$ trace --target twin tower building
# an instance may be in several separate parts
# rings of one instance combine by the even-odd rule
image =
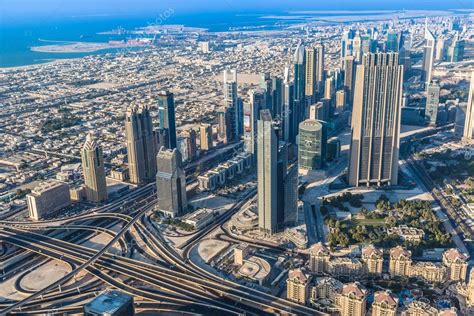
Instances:
[[[174,99],[172,92],[163,91],[158,94],[158,106],[160,121],[160,127],[156,132],[153,128],[149,108],[145,106],[133,106],[126,110],[125,129],[130,182],[136,184],[148,183],[156,179],[159,210],[171,217],[183,215],[187,210],[186,183],[185,173],[182,167],[182,158],[180,153],[177,149],[175,120]]]

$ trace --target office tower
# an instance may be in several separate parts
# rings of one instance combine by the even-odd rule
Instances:
[[[399,299],[389,291],[378,291],[374,293],[374,300],[372,306],[372,316],[396,316],[397,314],[398,303]]]
[[[197,138],[196,131],[192,129],[189,129],[182,132],[181,135],[186,141],[187,151],[188,155],[188,159],[191,160],[195,159],[197,156]]]
[[[135,184],[139,184],[150,181],[156,176],[156,143],[153,131],[152,120],[147,106],[133,106],[127,109],[126,115],[125,128],[128,162],[130,182]]]
[[[321,43],[316,47],[306,48],[305,73],[306,77],[305,88],[305,94],[307,97],[311,97],[311,101],[314,102],[321,96],[323,88],[322,86],[324,78],[324,47]]]
[[[174,96],[172,92],[166,91],[161,91],[158,95],[158,106],[159,124],[159,128],[166,130],[166,134],[167,138],[166,142],[167,146],[171,149],[176,148],[176,126],[175,113]]]
[[[448,61],[451,62],[458,62],[463,61],[464,57],[465,46],[465,42],[464,39],[459,39],[459,34],[456,34],[455,38],[453,40],[451,45],[448,50]]]
[[[474,138],[474,70],[472,73],[471,71],[471,76],[469,92],[468,101],[466,109],[465,120],[463,139],[465,141],[471,142]]]
[[[232,112],[233,116],[232,121],[232,127],[234,131],[232,140],[239,140],[243,132],[243,106],[242,101],[238,98],[237,81],[237,73],[235,69],[230,70],[230,78],[228,70],[224,70],[224,104],[225,108],[230,108]]]
[[[426,25],[425,28],[424,44],[423,51],[422,69],[423,71],[422,79],[425,83],[425,87],[431,82],[432,76],[432,71],[434,54],[436,38]]]
[[[186,182],[185,172],[182,167],[182,159],[180,154],[177,149],[167,149],[162,146],[157,156],[157,167],[156,182],[158,199],[157,204],[158,210],[171,217],[180,216],[186,213],[187,209]]]
[[[283,82],[281,78],[273,77],[274,78],[271,78],[272,87],[271,85],[272,91],[271,97],[272,99],[272,105],[271,112],[272,110],[272,115],[276,117],[282,117],[283,105]]]
[[[54,180],[48,180],[43,182],[42,182],[34,188],[26,196],[26,200],[30,218],[35,220],[39,220],[58,211],[59,210],[71,204],[69,189],[69,187],[66,183]]]
[[[390,250],[389,269],[389,272],[392,277],[398,276],[409,277],[410,275],[410,269],[412,261],[411,256],[411,252],[400,246],[395,247]]]
[[[338,113],[343,111],[346,107],[346,94],[344,90],[338,90],[336,93],[336,110]]]
[[[465,282],[467,277],[468,259],[466,255],[462,253],[456,248],[452,248],[445,251],[442,258],[443,263],[447,268],[447,272],[448,280],[455,281],[461,281]]]
[[[294,144],[296,143],[297,127],[297,117],[294,104],[294,84],[290,81],[289,74],[289,70],[287,66],[284,71],[283,96],[283,111],[281,116],[283,117],[283,135],[284,135],[283,139],[288,142]]]
[[[332,77],[327,77],[325,81],[324,98],[332,100],[335,93],[335,89],[334,78]]]
[[[443,38],[439,38],[436,42],[436,47],[435,60],[438,61],[442,61],[444,60],[445,52],[445,42]]]
[[[209,150],[213,147],[212,138],[212,128],[210,124],[202,123],[200,126],[200,146],[201,150],[205,150],[205,151]]]
[[[232,123],[233,117],[233,110],[230,108],[225,108],[224,110],[220,111],[217,113],[218,117],[218,138],[225,144],[226,144],[233,139],[234,132]]]
[[[349,31],[344,31],[341,40],[341,62],[343,69],[344,67],[344,62],[346,57],[352,55],[352,42],[355,34],[353,30],[347,30]]]
[[[277,218],[276,214],[277,208],[277,198],[278,194],[277,189],[277,162],[278,140],[274,129],[271,115],[269,110],[262,110],[257,125],[258,129],[257,134],[257,163],[258,203],[259,229],[268,234],[274,234],[277,230]]]
[[[276,207],[277,229],[280,230],[286,227],[289,227],[294,225],[296,221],[298,194],[297,190],[298,182],[298,172],[296,164],[289,168],[288,157],[289,154],[288,143],[281,141],[278,142],[276,171],[277,179],[276,184],[277,182],[277,200]]]
[[[393,33],[388,33],[387,37],[386,48],[386,52],[394,52],[398,53],[401,46],[401,44],[402,34],[400,33],[395,32]]]
[[[294,89],[293,94],[294,98],[295,106],[294,106],[297,117],[298,122],[297,123],[301,122],[304,118],[305,109],[304,105],[305,95],[305,82],[306,78],[305,73],[305,48],[301,41],[297,47],[295,52],[293,61],[294,63]]]
[[[346,284],[343,287],[342,292],[340,296],[340,316],[365,316],[366,312],[367,289],[357,282]]]
[[[454,132],[456,136],[461,137],[463,136],[464,132],[464,127],[466,116],[466,103],[461,103],[456,106],[456,112],[455,123]]]
[[[265,109],[267,104],[266,100],[267,94],[263,89],[250,90],[249,97],[250,101],[247,105],[244,112],[245,112],[244,126],[245,126],[244,140],[244,145],[245,151],[254,154],[256,153],[257,139],[257,126],[258,116],[261,110]]]
[[[308,300],[309,296],[309,287],[311,279],[311,276],[306,274],[302,269],[293,269],[288,272],[288,278],[286,282],[287,286],[287,299],[300,304],[305,305]]]
[[[356,67],[355,60],[353,56],[347,56],[344,61],[344,88],[347,94],[347,101],[349,105],[349,106],[352,110],[353,102],[354,85],[355,81],[355,73]]]
[[[372,245],[369,245],[363,249],[362,252],[361,260],[364,264],[365,270],[367,274],[381,276],[383,267],[383,252],[379,249]]]
[[[425,116],[430,126],[435,126],[437,121],[437,118],[439,103],[440,87],[437,81],[432,81],[427,87],[426,94],[427,92],[426,101]]]
[[[310,256],[309,265],[310,269],[314,274],[319,275],[323,274],[327,272],[330,258],[330,252],[328,248],[324,246],[321,241],[310,248]]]
[[[362,40],[359,31],[356,31],[356,33],[352,41],[352,56],[354,56],[356,62],[360,63],[362,56]]]
[[[327,130],[324,122],[315,120],[308,119],[300,123],[299,128],[298,160],[298,165],[299,169],[308,170],[314,170],[321,169],[325,166],[327,139]]]
[[[328,139],[327,143],[326,154],[326,160],[328,161],[332,161],[339,158],[340,157],[341,149],[341,142],[337,137],[333,137]]]
[[[103,202],[107,200],[107,188],[102,149],[94,138],[92,134],[87,134],[86,141],[81,151],[82,166],[84,179],[86,200],[96,203],[99,202]]]
[[[398,53],[377,53],[364,56],[363,63],[357,66],[357,71],[352,119],[352,135],[348,178],[350,186],[365,186],[389,184],[395,186],[398,182],[398,163],[400,120],[400,111],[402,98],[403,66],[398,65]]]

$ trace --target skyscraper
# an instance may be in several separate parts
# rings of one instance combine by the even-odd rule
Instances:
[[[353,100],[355,72],[356,67],[355,60],[353,56],[347,56],[344,60],[344,88],[347,96],[346,99],[351,109],[353,105]]]
[[[258,194],[258,207],[259,229],[267,234],[273,234],[283,227],[292,225],[296,220],[297,196],[297,174],[296,169],[292,168],[288,169],[288,143],[279,141],[270,111],[267,109],[260,111],[260,119],[257,122],[257,172]]]
[[[250,153],[255,154],[256,152],[257,140],[257,126],[258,116],[261,110],[264,110],[267,104],[266,99],[267,93],[262,89],[258,89],[249,91],[249,97],[250,101],[246,107],[245,116],[245,128],[244,139],[245,141],[244,146],[246,151]]]
[[[294,56],[293,60],[294,66],[294,93],[295,110],[298,121],[297,125],[304,119],[305,107],[304,109],[305,101],[305,82],[306,78],[305,73],[305,48],[301,41],[297,47]]]
[[[389,32],[387,36],[386,48],[386,52],[396,52],[398,53],[401,46],[401,34],[396,32]]]
[[[464,60],[465,43],[464,39],[459,39],[459,34],[456,34],[456,35],[453,40],[451,45],[448,50],[448,61],[453,62],[458,62]]]
[[[324,48],[321,44],[320,46],[306,48],[305,57],[305,74],[306,78],[305,83],[305,93],[306,97],[310,97],[312,102],[316,102],[318,93],[320,98],[322,91],[322,85],[324,74]]]
[[[186,182],[185,173],[181,166],[181,156],[177,149],[167,149],[162,146],[157,156],[157,167],[156,180],[158,200],[157,205],[158,210],[171,217],[180,216],[187,212]]]
[[[150,181],[156,176],[156,143],[152,128],[152,120],[147,106],[133,106],[128,108],[126,114],[125,129],[127,149],[130,183],[139,184]]]
[[[298,160],[298,165],[299,169],[308,170],[314,170],[323,168],[325,162],[327,139],[326,127],[324,123],[325,122],[309,119],[300,123],[299,128]]]
[[[225,108],[231,109],[232,117],[231,123],[233,131],[233,135],[232,140],[238,140],[243,132],[243,105],[241,101],[238,97],[237,82],[237,72],[234,68],[230,72],[231,77],[230,78],[228,70],[224,70],[223,76],[224,78],[224,104]]]
[[[182,132],[182,137],[186,140],[188,156],[189,160],[193,160],[197,155],[197,146],[196,141],[197,137],[196,135],[196,131],[192,129],[190,129]]]
[[[465,120],[464,131],[463,140],[466,141],[472,142],[474,138],[474,70],[471,74],[470,86],[467,106],[466,109]]]
[[[440,87],[437,81],[432,81],[427,87],[426,94],[427,92],[426,101],[425,115],[429,125],[434,126],[436,126],[439,103]]]
[[[422,67],[423,73],[422,80],[424,81],[426,86],[431,82],[432,76],[432,71],[434,55],[436,39],[432,32],[428,28],[426,24],[425,30],[423,53]]]
[[[349,184],[353,186],[365,186],[389,184],[394,185],[398,183],[398,162],[401,102],[402,98],[403,66],[398,64],[398,54],[394,53],[365,54],[362,64],[357,66],[356,80],[354,98],[354,105],[352,117],[352,134],[348,180]]]
[[[170,150],[171,149],[176,148],[176,126],[175,113],[174,96],[172,92],[166,91],[161,91],[158,95],[158,105],[159,125],[160,129],[166,130],[166,135],[167,139],[165,142]]]
[[[276,214],[277,208],[277,162],[278,140],[273,126],[272,117],[269,110],[261,110],[260,117],[257,123],[258,128],[257,153],[257,165],[258,205],[259,228],[267,234],[272,234],[277,231],[277,218]]]
[[[84,179],[86,200],[96,203],[99,202],[103,202],[107,200],[107,191],[106,180],[103,157],[102,149],[94,138],[92,134],[87,134],[86,141],[81,151],[81,156]]]
[[[283,139],[288,142],[294,144],[296,143],[297,127],[297,114],[295,110],[294,93],[294,84],[290,81],[289,74],[289,69],[290,68],[286,67],[284,73],[283,98],[283,111],[281,116],[283,117],[283,135],[284,135]]]
[[[212,128],[210,124],[202,123],[200,126],[200,146],[201,150],[209,150],[213,147],[212,136]]]

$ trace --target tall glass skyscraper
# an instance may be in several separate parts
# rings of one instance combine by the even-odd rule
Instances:
[[[327,130],[324,122],[312,119],[308,119],[300,123],[299,127],[298,144],[298,165],[299,169],[308,170],[313,170],[322,169],[325,163],[326,158],[327,136]]]
[[[423,55],[422,66],[423,74],[422,78],[425,83],[426,88],[431,81],[432,77],[432,71],[434,56],[435,47],[436,39],[432,32],[425,25],[425,35],[424,40]]]
[[[439,85],[436,81],[432,81],[428,86],[426,90],[427,95],[426,98],[426,102],[425,115],[429,125],[434,126],[436,125],[439,105],[440,86]]]
[[[102,148],[101,148],[92,134],[87,134],[86,141],[81,151],[82,166],[84,178],[86,200],[96,203],[99,202],[103,202],[107,200],[107,190],[103,156]]]
[[[153,130],[152,120],[147,106],[132,106],[126,111],[125,129],[127,149],[128,162],[130,182],[136,184],[140,184],[153,180],[156,174],[156,142]]]
[[[177,147],[176,138],[176,127],[175,112],[174,97],[173,93],[167,91],[163,91],[158,94],[158,105],[159,125],[160,129],[166,130],[166,135],[167,139],[165,144],[167,144],[169,149],[173,149]]]
[[[403,73],[403,66],[398,65],[398,53],[372,53],[364,56],[362,64],[357,66],[352,121],[352,137],[350,151],[349,173],[348,178],[349,184],[353,186],[377,186],[385,184],[396,185],[398,181],[398,166],[400,127],[400,117],[402,97]]]
[[[297,47],[294,56],[293,60],[294,68],[294,93],[295,110],[297,114],[298,123],[304,119],[305,109],[305,95],[306,77],[305,72],[306,68],[305,63],[305,48],[302,42],[300,42]]]

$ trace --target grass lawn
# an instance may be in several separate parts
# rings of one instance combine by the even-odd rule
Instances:
[[[385,224],[385,219],[352,219],[351,221],[353,226],[384,226]]]

